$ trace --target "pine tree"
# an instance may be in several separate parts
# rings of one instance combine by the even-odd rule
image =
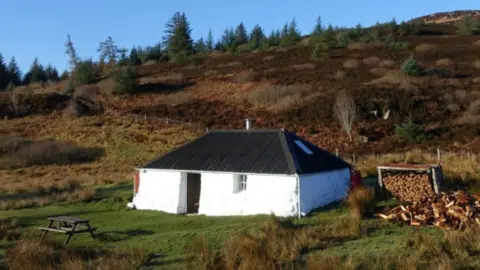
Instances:
[[[330,23],[325,31],[324,31],[323,35],[324,43],[325,41],[328,45],[329,46],[335,46],[337,41],[336,34],[336,33],[332,25]]]
[[[60,76],[60,80],[65,80],[69,78],[69,74],[67,70],[64,70]]]
[[[223,35],[221,40],[222,46],[225,51],[231,51],[235,49],[236,48],[235,33],[233,29],[234,28],[226,28]]]
[[[11,82],[15,85],[20,85],[22,81],[21,82],[22,75],[17,63],[15,59],[15,57],[12,57],[9,63],[7,68],[7,72],[9,77],[10,82]]]
[[[30,69],[28,73],[29,75],[29,83],[42,82],[43,82],[47,81],[47,78],[44,67],[39,63],[38,58],[35,58]]]
[[[263,39],[265,39],[265,36],[262,29],[259,25],[255,25],[254,28],[253,28],[249,38],[249,47],[252,49],[256,49],[260,47],[260,44]]]
[[[124,49],[119,49],[118,51],[120,54],[117,64],[119,65],[117,66],[125,66],[129,64],[130,60],[128,56],[127,55],[127,49],[123,48]]]
[[[324,29],[323,28],[322,23],[320,15],[319,17],[317,17],[316,23],[313,30],[311,34],[313,36],[318,36],[322,34]]]
[[[200,38],[195,44],[195,52],[198,53],[203,53],[207,51],[207,47],[203,39],[204,38]]]
[[[5,64],[3,56],[0,53],[0,90],[4,90],[7,86],[10,80],[7,68]]]
[[[279,30],[273,31],[273,29],[269,36],[267,40],[268,40],[268,45],[271,46],[276,46],[280,45],[281,35]]]
[[[247,31],[243,23],[240,23],[237,27],[235,31],[235,39],[236,45],[241,45],[247,43],[248,41]]]
[[[69,58],[69,63],[72,70],[73,71],[74,71],[79,61],[79,58],[77,54],[72,41],[71,40],[70,34],[68,34],[67,37],[67,42],[65,43],[66,51],[65,51]]]
[[[59,75],[57,69],[50,64],[46,67],[45,71],[45,75],[47,80],[54,81],[58,81],[59,79]]]
[[[293,19],[290,24],[288,30],[288,34],[290,38],[291,38],[293,42],[298,42],[301,38],[301,34],[297,27],[296,21],[297,20]]]
[[[191,36],[191,30],[189,22],[187,20],[185,13],[176,12],[170,20],[166,23],[166,27],[164,40],[164,44],[170,58],[174,59],[181,55],[188,55],[192,54],[193,50],[193,42]]]
[[[213,51],[214,47],[213,35],[211,29],[209,29],[209,33],[206,41],[206,47],[209,52]]]
[[[141,63],[141,61],[139,53],[137,49],[136,48],[132,48],[130,51],[129,56],[129,63],[132,65],[137,65]]]
[[[285,47],[286,46],[290,46],[295,44],[301,39],[301,35],[298,29],[297,28],[295,19],[293,19],[290,23],[289,25],[285,24],[282,30],[281,37],[281,45]]]
[[[97,50],[98,53],[100,53],[100,58],[107,59],[108,59],[108,64],[111,65],[115,65],[118,58],[119,49],[116,45],[111,36],[108,36],[106,40],[100,43],[99,47]]]

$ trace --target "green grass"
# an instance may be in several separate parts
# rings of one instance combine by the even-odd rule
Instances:
[[[204,235],[213,246],[219,247],[223,241],[245,229],[254,229],[259,227],[264,221],[268,220],[269,216],[227,217],[216,217],[173,215],[155,211],[142,211],[126,209],[126,204],[131,197],[131,185],[125,184],[102,188],[98,191],[107,198],[97,202],[50,206],[41,208],[27,209],[0,212],[0,218],[13,217],[18,218],[23,229],[22,233],[25,237],[34,238],[40,238],[40,233],[36,227],[47,225],[47,217],[58,215],[70,215],[90,219],[93,226],[98,228],[97,234],[98,239],[94,240],[88,234],[76,235],[69,244],[74,247],[89,247],[113,250],[122,250],[142,247],[153,255],[148,264],[150,268],[170,269],[181,268],[185,265],[186,260],[185,249],[197,235]],[[334,244],[326,250],[330,255],[346,257],[348,255],[362,256],[370,254],[389,252],[407,252],[407,238],[414,232],[413,228],[384,222],[380,220],[370,219],[362,222],[366,235],[357,239]],[[293,219],[292,223],[298,225],[327,224],[338,218],[348,215],[348,209],[341,204],[336,204],[314,213],[310,216],[299,220]],[[65,236],[51,233],[47,237],[52,240],[62,242]],[[0,257],[5,256],[6,247],[10,246],[3,241]]]

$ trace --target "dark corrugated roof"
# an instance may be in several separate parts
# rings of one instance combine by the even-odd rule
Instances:
[[[142,168],[162,169],[192,171],[205,171],[274,174],[303,174],[343,168],[349,166],[344,161],[317,147],[301,139],[293,133],[282,130],[264,130],[253,129],[249,130],[220,130],[212,131],[150,162]],[[299,146],[295,144],[295,140],[299,140],[314,153],[310,155],[306,154]]]

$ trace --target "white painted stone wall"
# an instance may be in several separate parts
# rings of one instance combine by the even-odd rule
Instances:
[[[254,175],[247,175],[247,190],[236,193],[235,188],[234,174],[210,173],[202,173],[201,178],[201,190],[199,214],[214,216],[247,215],[260,214],[269,214],[273,213],[278,216],[292,216],[297,215],[297,180],[295,176],[276,176]]]
[[[186,212],[186,182],[185,175],[183,175],[179,172],[173,172],[150,170],[143,171],[142,169],[140,172],[140,183],[138,192],[133,199],[133,203],[136,209],[145,210],[154,210],[163,211],[169,213],[182,213]]]
[[[350,172],[348,168],[345,169],[309,175],[300,176],[300,204],[301,214],[305,215],[316,208],[322,207],[346,197],[350,186]]]

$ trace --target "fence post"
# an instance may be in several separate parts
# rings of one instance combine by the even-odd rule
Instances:
[[[168,117],[165,117],[165,124],[168,125]]]
[[[339,151],[337,147],[336,151],[336,155],[338,158],[339,154]]]
[[[437,148],[437,160],[439,163],[441,159],[441,155],[440,150],[441,149]]]
[[[356,163],[356,157],[354,152],[353,155],[353,163]]]

